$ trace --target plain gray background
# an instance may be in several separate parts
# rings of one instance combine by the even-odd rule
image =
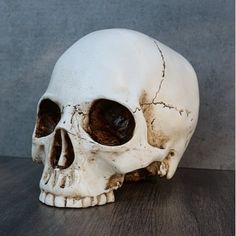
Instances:
[[[103,0],[66,0],[0,0],[1,19],[0,24],[0,122],[0,155],[4,156],[31,157],[31,137],[35,121],[36,105],[40,97],[47,87],[53,67],[57,59],[67,48],[84,35],[93,31],[106,28],[127,28],[143,32],[157,39],[180,53],[189,60],[195,69],[199,80],[201,103],[198,127],[181,162],[181,166],[201,168],[234,169],[234,0],[167,0],[163,1],[153,0],[117,0],[113,1]]]

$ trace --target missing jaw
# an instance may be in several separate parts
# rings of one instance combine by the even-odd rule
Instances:
[[[59,121],[60,121],[61,115],[60,109],[57,104],[48,99],[43,99],[45,100],[42,100],[39,106],[39,110],[37,120],[37,124],[35,133],[35,137],[38,138],[46,136],[52,133],[54,130]]]
[[[121,145],[127,142],[132,138],[134,129],[135,127],[135,123],[134,118],[131,112],[124,106],[114,101],[103,99],[99,99],[93,103],[90,109],[89,116],[88,132],[91,137],[97,142],[104,145],[112,146]]]

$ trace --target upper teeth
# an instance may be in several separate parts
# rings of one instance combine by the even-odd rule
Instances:
[[[61,207],[80,208],[84,208],[97,205],[103,205],[110,202],[114,202],[115,200],[113,191],[107,192],[109,193],[104,193],[97,196],[91,197],[85,197],[80,199],[68,197],[60,196],[56,196],[50,193],[46,193],[45,191],[41,191],[39,198],[40,201],[48,205],[52,206]]]

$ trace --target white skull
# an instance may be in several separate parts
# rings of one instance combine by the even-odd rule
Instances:
[[[156,40],[137,32],[124,29],[110,29],[91,33],[81,39],[68,49],[60,58],[56,64],[47,90],[38,103],[37,121],[33,135],[32,159],[44,162],[44,169],[40,184],[40,201],[48,205],[59,207],[85,207],[103,204],[114,201],[113,191],[121,186],[125,178],[129,180],[137,180],[146,175],[166,175],[168,179],[172,177],[196,127],[199,107],[199,94],[196,74],[187,60],[171,49]]]

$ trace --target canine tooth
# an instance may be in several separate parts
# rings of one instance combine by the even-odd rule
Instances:
[[[56,196],[55,199],[55,206],[58,207],[65,207],[66,206],[65,202],[65,198],[62,196]]]
[[[39,198],[39,199],[43,204],[45,201],[46,193],[43,191],[41,191]]]
[[[103,205],[107,202],[106,195],[104,194],[102,194],[97,197],[98,201],[98,205]]]
[[[52,194],[48,193],[47,192],[44,203],[48,205],[53,206],[54,204],[54,196]]]
[[[111,192],[106,193],[107,201],[108,202],[114,202],[115,200],[113,191],[109,191]]]
[[[82,207],[85,207],[83,208],[91,206],[91,198],[90,197],[86,197],[82,199],[81,198],[82,203]]]

